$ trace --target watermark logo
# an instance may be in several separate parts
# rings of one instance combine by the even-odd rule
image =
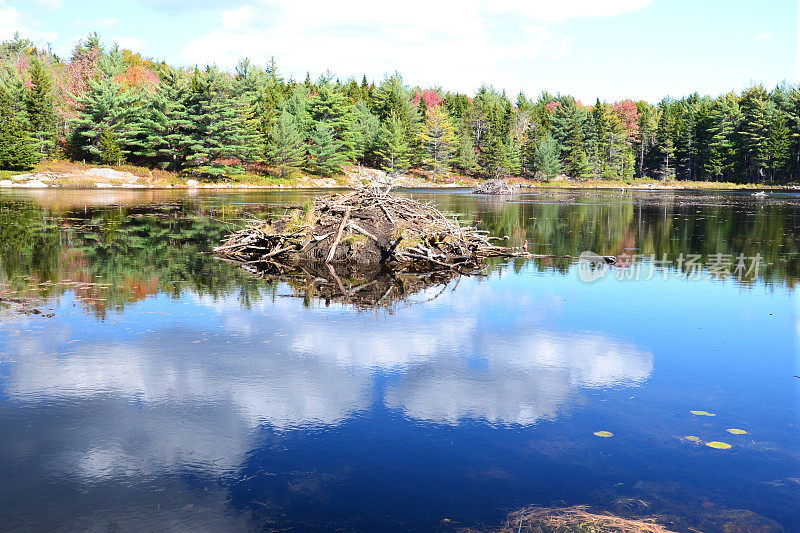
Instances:
[[[740,281],[752,281],[758,278],[760,269],[764,264],[760,255],[751,256],[726,254],[721,253],[711,254],[704,258],[699,254],[680,254],[676,259],[669,259],[665,253],[659,259],[655,255],[633,254],[622,254],[618,256],[603,256],[591,251],[585,251],[580,254],[577,269],[579,280],[589,283],[606,277],[612,270],[617,280],[650,280],[658,277],[664,280],[671,278],[689,280],[714,279],[718,280],[731,278]]]
[[[578,275],[581,281],[588,283],[596,281],[605,277],[609,270],[609,264],[605,257],[591,251],[585,251],[580,254],[578,264]]]

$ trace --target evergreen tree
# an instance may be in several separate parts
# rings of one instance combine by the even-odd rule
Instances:
[[[101,158],[102,144],[102,135],[105,131],[118,137],[122,156],[127,155],[124,146],[124,134],[133,135],[128,126],[129,117],[137,112],[140,106],[136,94],[132,91],[124,91],[122,85],[112,77],[105,77],[101,80],[92,80],[87,91],[78,100],[79,115],[72,123],[73,131],[73,145],[78,152],[77,157],[86,157],[97,160]]]
[[[192,124],[187,107],[191,94],[189,79],[182,71],[170,70],[162,78],[158,93],[148,107],[149,114],[146,118],[145,127],[146,142],[143,147],[143,154],[148,155],[163,163],[172,170],[181,170],[192,153]]]
[[[308,147],[308,151],[310,156],[309,164],[312,170],[326,176],[329,176],[341,171],[341,167],[346,161],[341,142],[336,139],[334,132],[334,128],[329,124],[325,122],[317,122],[314,130],[311,135],[311,143]]]
[[[459,137],[459,141],[457,151],[452,162],[454,166],[464,172],[469,173],[475,172],[478,168],[478,159],[472,140],[471,132],[468,130],[463,132]]]
[[[0,85],[0,170],[27,170],[33,167],[39,159],[33,142],[16,116],[13,105],[5,90]]]
[[[482,158],[482,165],[487,175],[491,178],[497,178],[509,171],[509,148],[504,135],[496,130],[492,130],[489,135],[489,139],[486,147],[481,154]]]
[[[535,162],[536,176],[540,178],[550,179],[556,176],[561,170],[561,164],[559,158],[559,150],[556,142],[550,135],[544,137],[535,150]]]
[[[404,131],[402,120],[393,114],[382,124],[379,137],[379,154],[381,163],[384,170],[391,175],[403,172],[408,168],[410,159],[409,155],[411,150]]]
[[[745,160],[745,168],[749,179],[759,181],[763,179],[765,169],[769,160],[767,139],[769,135],[769,120],[767,108],[767,93],[763,86],[758,85],[744,92],[740,100],[742,115],[742,122],[740,128],[740,133],[742,137]]]
[[[318,84],[319,88],[316,94],[312,94],[308,100],[307,107],[310,119],[315,123],[323,122],[329,126],[332,134],[337,142],[337,150],[341,151],[339,159],[345,162],[355,161],[358,156],[358,146],[359,142],[358,135],[354,128],[356,118],[351,105],[345,102],[345,96],[340,92],[336,90],[328,79],[323,78]]]
[[[779,178],[788,177],[791,160],[791,133],[787,125],[787,121],[784,115],[780,112],[775,112],[771,122],[770,131],[767,141],[767,165],[770,180],[775,181]]]
[[[588,175],[590,168],[586,155],[580,125],[576,119],[569,130],[569,136],[566,141],[565,146],[565,164],[567,172],[571,177],[580,178]]]
[[[656,145],[660,155],[660,172],[662,180],[669,180],[675,178],[675,120],[672,111],[667,106],[668,104],[664,102],[661,106],[659,114],[658,124],[656,134]]]
[[[449,169],[450,164],[455,146],[455,132],[443,106],[437,106],[431,108],[428,112],[422,137],[423,145],[427,157],[424,162],[433,169],[433,178],[435,182],[437,177]]]
[[[110,129],[106,129],[101,132],[100,137],[99,155],[101,163],[112,165],[119,165],[122,160],[122,152],[120,146],[115,137],[114,133]]]
[[[723,180],[733,172],[735,161],[735,146],[733,140],[733,135],[735,130],[734,113],[725,99],[721,98],[714,102],[710,111],[708,123],[708,131],[710,135],[707,146],[707,157],[704,169],[705,173],[713,179]]]
[[[52,89],[51,77],[39,57],[34,57],[31,62],[30,73],[30,87],[27,92],[25,100],[29,130],[36,142],[38,151],[41,156],[52,154],[55,150],[56,128],[56,117]]]
[[[358,101],[353,109],[355,116],[355,121],[353,125],[356,140],[355,151],[356,160],[367,162],[375,162],[377,158],[375,151],[378,143],[381,125],[378,117],[374,115],[364,101]]]
[[[508,172],[513,175],[520,175],[522,171],[522,154],[521,147],[513,136],[508,142]]]
[[[215,68],[209,68],[202,72],[194,72],[191,83],[191,90],[188,96],[186,106],[186,118],[189,122],[188,136],[192,143],[187,147],[192,151],[186,158],[186,164],[193,166],[206,165],[205,172],[213,176],[222,176],[227,170],[218,161],[222,159],[237,159],[243,161],[251,161],[257,158],[257,154],[263,152],[253,110],[245,100],[232,94],[232,82]]]
[[[422,123],[418,108],[413,104],[410,91],[404,84],[399,74],[395,74],[384,79],[378,88],[375,97],[375,112],[383,123],[387,123],[392,115],[398,120],[402,129],[404,139],[408,146],[404,157],[408,159],[409,164],[421,162],[422,156],[422,147],[421,139]]]
[[[594,149],[590,150],[591,160],[593,171],[596,175],[604,175],[608,173],[609,169],[611,154],[611,139],[612,131],[610,106],[600,102],[598,98],[591,112],[591,128],[587,128],[593,133],[591,141]]]
[[[645,164],[650,151],[655,144],[657,125],[655,114],[650,105],[645,102],[641,102],[637,104],[638,116],[638,137],[637,141],[638,161],[638,171],[640,179],[646,177],[647,171]]]
[[[281,113],[277,122],[271,130],[267,147],[267,156],[269,161],[281,169],[281,178],[285,178],[287,171],[293,171],[302,167],[305,160],[305,151],[304,138],[299,130],[294,116],[284,109]]]

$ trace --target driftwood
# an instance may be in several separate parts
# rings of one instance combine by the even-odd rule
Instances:
[[[282,218],[270,222],[254,221],[232,235],[213,251],[221,257],[249,265],[278,264],[295,267],[314,263],[380,265],[400,271],[421,272],[436,270],[450,270],[463,274],[482,270],[481,260],[491,257],[533,257],[523,249],[498,246],[491,241],[500,239],[488,237],[484,231],[462,226],[456,219],[447,217],[432,205],[374,189],[362,189],[354,192],[316,198],[299,209],[292,209]]]
[[[482,184],[472,191],[475,194],[504,195],[514,194],[516,187],[501,179],[490,179]]]

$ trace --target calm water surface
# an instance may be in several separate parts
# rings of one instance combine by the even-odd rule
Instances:
[[[0,302],[0,530],[132,530],[453,531],[460,527],[497,527],[509,511],[531,504],[550,506],[586,504],[616,512],[669,516],[676,530],[722,531],[725,516],[770,526],[765,531],[800,531],[800,398],[797,285],[800,274],[800,195],[782,194],[758,200],[745,193],[539,192],[504,201],[457,192],[412,192],[518,246],[527,239],[532,251],[562,257],[588,250],[612,255],[641,254],[672,260],[695,253],[706,266],[719,254],[761,258],[766,264],[739,277],[687,279],[685,265],[653,270],[650,261],[607,271],[604,279],[581,282],[575,258],[493,262],[484,276],[464,278],[414,294],[388,308],[368,309],[317,300],[290,285],[260,280],[206,253],[243,219],[282,213],[277,204],[300,201],[312,192],[222,193],[0,191],[0,297],[36,297],[43,315],[21,314]],[[732,445],[725,451],[704,445],[714,440]]]

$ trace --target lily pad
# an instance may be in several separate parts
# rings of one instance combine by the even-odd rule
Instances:
[[[607,438],[613,436],[613,433],[612,433],[608,431],[597,431],[593,433],[595,436]]]
[[[693,410],[689,412],[691,413],[698,416],[717,416],[713,413],[710,413],[706,411],[701,411]]]
[[[730,449],[732,445],[723,442],[714,441],[706,443],[706,447],[707,446],[717,449]]]
[[[694,442],[699,442],[700,440],[700,438],[696,436],[691,436],[685,436],[684,438],[689,441]]]
[[[731,429],[727,429],[726,431],[732,434],[738,435],[747,434],[747,431],[741,429],[737,429],[733,428]]]

